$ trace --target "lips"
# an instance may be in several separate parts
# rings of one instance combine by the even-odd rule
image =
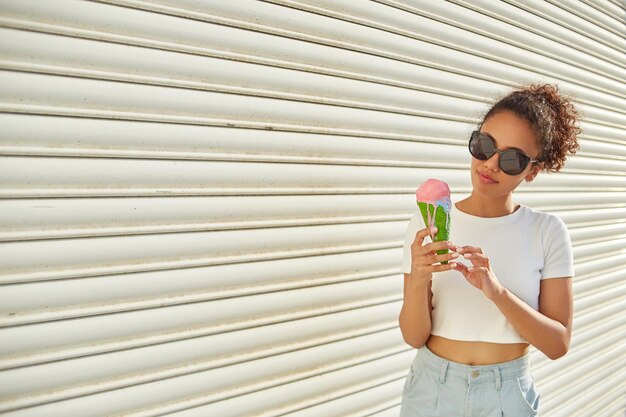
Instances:
[[[480,176],[481,176],[486,179],[495,183],[496,182],[498,182],[494,180],[494,179],[487,175],[480,172],[478,172]]]

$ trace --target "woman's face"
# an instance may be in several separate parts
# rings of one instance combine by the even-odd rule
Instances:
[[[513,191],[523,180],[532,181],[541,169],[541,163],[533,168],[533,163],[529,163],[522,173],[513,176],[505,173],[499,167],[500,153],[495,153],[492,157],[485,161],[478,160],[472,156],[472,161],[471,165],[472,173],[471,177],[474,190],[490,196],[504,196]],[[490,116],[482,125],[480,131],[490,134],[495,140],[497,149],[502,150],[512,147],[521,149],[532,159],[538,159],[540,149],[536,142],[535,135],[528,123],[511,112],[507,111]],[[488,176],[496,182],[481,179],[481,174]]]

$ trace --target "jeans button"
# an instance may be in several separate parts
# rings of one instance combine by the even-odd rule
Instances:
[[[478,377],[480,373],[478,373],[480,372],[476,370],[471,372],[473,373],[471,374],[473,378],[474,378]]]

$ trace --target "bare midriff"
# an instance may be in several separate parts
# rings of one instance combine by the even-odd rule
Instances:
[[[450,339],[435,335],[431,335],[426,344],[429,350],[435,354],[450,361],[471,365],[487,365],[511,361],[519,358],[526,354],[529,350],[530,345],[527,343],[518,343],[506,344],[486,342],[468,341],[463,341]]]

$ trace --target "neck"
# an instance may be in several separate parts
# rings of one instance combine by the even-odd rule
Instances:
[[[502,197],[487,197],[473,193],[470,196],[458,203],[457,208],[461,209],[465,213],[480,217],[484,217],[488,218],[493,217],[500,217],[508,215],[516,211],[516,206],[512,201],[512,193]]]

